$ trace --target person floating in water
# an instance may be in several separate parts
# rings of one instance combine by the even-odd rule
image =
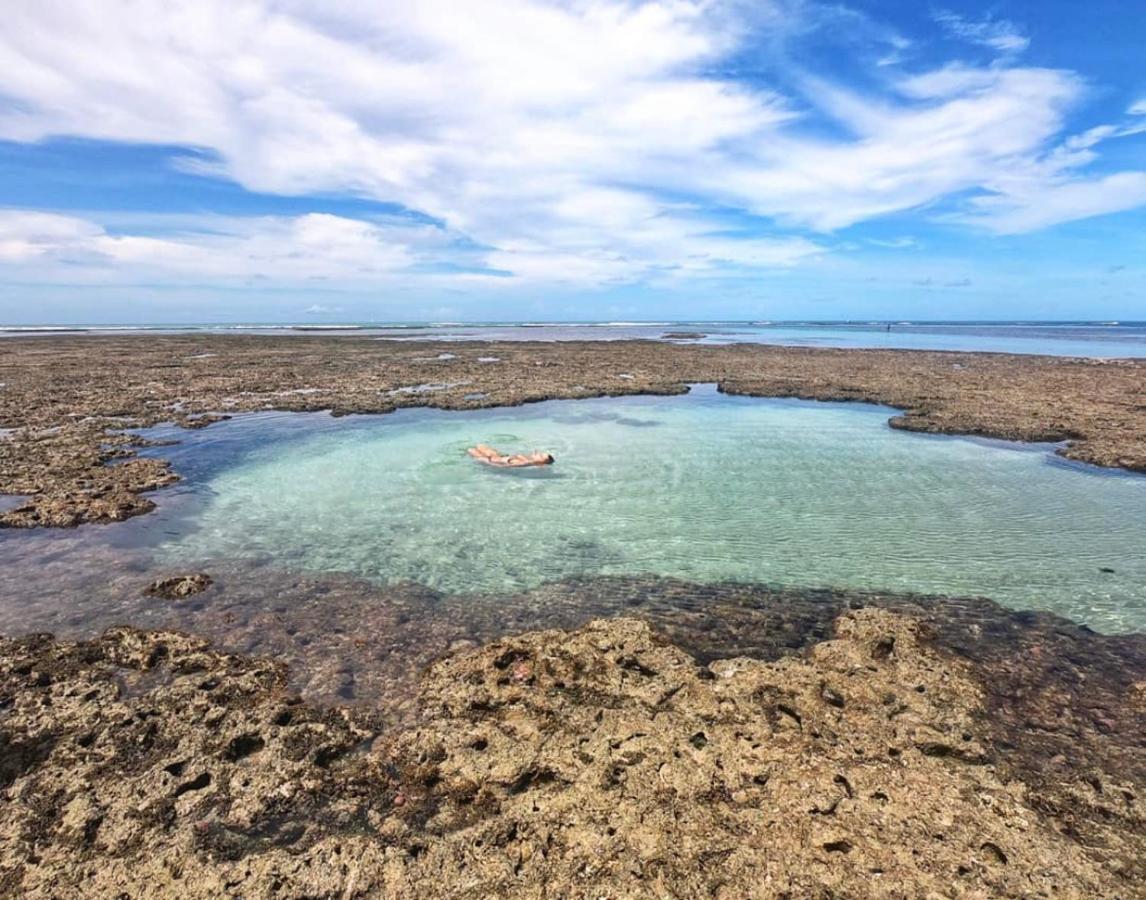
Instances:
[[[474,447],[469,448],[466,452],[475,459],[490,466],[511,468],[520,467],[543,466],[552,464],[555,460],[551,453],[535,452],[528,454],[518,454],[506,455],[484,444],[479,444]]]

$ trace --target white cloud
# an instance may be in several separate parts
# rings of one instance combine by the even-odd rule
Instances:
[[[903,78],[895,86],[905,96],[919,100],[940,100],[975,91],[990,89],[997,80],[997,71],[987,68],[972,67],[961,63],[953,63],[943,67]]]
[[[971,20],[950,11],[939,11],[933,17],[954,37],[992,49],[1002,53],[1014,53],[1024,51],[1029,45],[1029,38],[1022,35],[1017,26],[1010,21],[987,18],[977,21]]]
[[[1146,98],[1143,98],[1132,104],[1127,110],[1128,114],[1138,116],[1146,116]]]
[[[21,210],[0,210],[0,263],[71,282],[146,279],[204,279],[240,282],[259,280],[284,284],[328,283],[331,287],[392,283],[396,276],[421,263],[430,266],[444,259],[458,263],[454,235],[433,226],[396,222],[378,223],[324,214],[309,214],[293,217],[154,217],[148,224],[162,228],[163,237],[139,233],[139,227],[111,232],[94,222],[80,217]],[[572,218],[566,230],[546,240],[518,240],[491,251],[470,251],[471,268],[464,271],[464,280],[503,278],[507,270],[524,280],[580,284],[623,283],[655,274],[661,276],[715,270],[727,267],[787,267],[823,252],[823,246],[801,237],[760,238],[736,234],[711,235],[708,221],[683,209],[675,216],[659,215],[652,203],[643,205],[629,196],[585,193],[566,210]],[[581,214],[592,214],[624,236],[607,249],[602,249],[595,233],[577,224]],[[317,305],[306,312],[331,312]]]
[[[1039,180],[1024,187],[976,198],[972,202],[973,211],[963,220],[980,224],[997,233],[1012,234],[1028,232],[1062,223],[1131,209],[1146,204],[1146,172],[1122,172],[1096,178],[1050,182]]]
[[[316,280],[371,281],[405,268],[413,262],[419,245],[435,239],[432,228],[384,225],[323,214],[309,214],[296,217],[213,218],[203,223],[203,229],[174,231],[159,237],[141,234],[111,233],[96,223],[78,217],[19,210],[0,210],[0,262],[28,267],[50,262],[55,277],[63,270],[78,281],[105,280],[126,274],[133,277],[205,278],[227,280],[270,279],[281,282],[303,282]]]
[[[731,204],[742,204],[758,214],[772,216],[789,223],[827,231],[841,228],[879,215],[922,206],[949,195],[992,183],[1005,173],[1036,158],[1050,137],[1061,129],[1063,113],[1078,97],[1081,85],[1068,73],[1038,69],[999,69],[961,90],[936,100],[900,106],[874,102],[833,85],[816,82],[812,92],[823,110],[855,136],[850,140],[817,140],[780,134],[751,159],[708,169],[700,176],[710,189]]]
[[[368,281],[415,269],[460,268],[459,279],[480,279],[482,267],[515,274],[508,282],[567,281],[590,285],[799,264],[824,252],[830,243],[807,232],[828,232],[884,214],[924,207],[965,192],[988,192],[963,219],[999,230],[1040,216],[1015,210],[1070,195],[1104,191],[1102,180],[1081,174],[1110,125],[1057,144],[1066,111],[1082,99],[1082,80],[1073,73],[997,62],[983,67],[954,63],[894,78],[884,93],[859,93],[791,70],[790,90],[728,74],[733,54],[800,30],[792,19],[813,7],[774,0],[749,5],[711,0],[511,0],[317,3],[311,0],[201,0],[189,5],[146,0],[102,0],[85,4],[18,3],[6,10],[0,54],[0,140],[35,141],[61,135],[200,148],[180,165],[233,179],[250,190],[286,194],[342,192],[405,205],[445,223],[444,229],[319,215],[220,222],[217,231],[175,228],[111,232],[88,220],[19,213],[11,236],[0,230],[0,262],[87,271],[114,269],[202,277]],[[953,35],[1010,54],[1027,43],[1011,23],[938,15]],[[874,46],[906,51],[910,40],[867,24]],[[780,223],[767,237],[744,213]],[[1043,218],[1066,214],[1072,204],[1056,201]],[[1083,216],[1102,203],[1074,204]]]
[[[586,272],[596,272],[633,221],[635,206],[643,218],[674,215],[640,184],[645,166],[695,162],[727,141],[751,139],[792,116],[778,95],[697,74],[733,47],[736,22],[705,2],[563,4],[505,0],[473,5],[434,0],[413,4],[345,3],[333,10],[311,3],[202,2],[182,7],[158,2],[123,4],[110,1],[69,10],[50,4],[20,6],[8,16],[0,45],[0,91],[18,101],[0,109],[0,137],[25,142],[58,135],[196,146],[214,155],[186,159],[185,167],[230,177],[252,190],[281,193],[348,191],[425,211],[483,244],[500,248],[492,262],[504,261],[507,248],[528,240],[556,255],[583,254]],[[529,252],[516,271],[536,270],[536,252]],[[639,259],[627,269],[639,275]]]
[[[1096,147],[1105,141],[1146,133],[1146,124],[1133,122],[1128,124],[1096,126],[1078,134],[1069,136],[1044,154],[1018,162],[984,185],[986,192],[971,199],[965,211],[950,217],[954,221],[980,226],[997,233],[1012,234],[1029,232],[1059,224],[1133,209],[1146,204],[1146,171],[1126,171],[1095,175],[1082,174],[1082,170],[1098,158]]]
[[[877,246],[890,249],[914,249],[919,247],[919,243],[916,239],[909,237],[902,237],[891,239],[869,239],[867,243]]]
[[[31,211],[0,211],[0,262],[12,264],[34,260],[48,253],[54,248],[79,245],[97,239],[103,235],[103,231],[99,226],[74,217]]]

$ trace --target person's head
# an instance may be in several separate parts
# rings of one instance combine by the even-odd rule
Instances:
[[[549,453],[538,453],[537,457],[540,463],[545,465],[552,464],[555,460],[554,456]]]

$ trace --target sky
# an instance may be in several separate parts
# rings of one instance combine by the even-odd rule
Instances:
[[[764,0],[339,0],[69,0],[6,0],[0,21],[0,324],[233,322],[570,321],[704,319],[1146,319],[1146,15],[1141,0],[959,2]]]

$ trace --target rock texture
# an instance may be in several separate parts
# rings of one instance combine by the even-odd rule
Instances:
[[[636,619],[597,620],[574,632],[534,632],[447,657],[426,673],[414,724],[393,731],[372,711],[314,707],[289,694],[281,665],[212,652],[203,642],[177,634],[114,629],[95,642],[59,643],[46,635],[0,642],[0,892],[32,897],[490,897],[931,897],[1134,896],[1141,887],[1144,836],[1139,808],[1142,782],[1095,775],[1113,817],[1089,830],[1076,827],[1088,810],[1049,807],[1013,767],[1000,764],[1001,735],[994,723],[982,667],[939,648],[927,623],[886,610],[865,609],[842,614],[832,636],[798,655],[771,661],[729,659],[703,666]]]
[[[172,576],[155,580],[146,588],[145,593],[149,596],[175,600],[184,599],[200,593],[208,588],[213,583],[211,577],[205,574],[197,574]]]
[[[724,390],[753,395],[884,403],[904,410],[890,424],[910,430],[981,435],[1018,440],[1066,441],[1063,456],[1100,465],[1146,471],[1146,360],[1107,361],[968,353],[681,345],[644,341],[559,343],[396,343],[356,337],[313,336],[5,337],[0,365],[0,429],[16,429],[0,442],[0,493],[27,495],[26,503],[0,514],[0,526],[33,527],[115,521],[153,508],[144,494],[177,479],[160,460],[132,458],[138,442],[116,429],[171,420],[188,427],[203,427],[229,413],[270,409],[385,413],[403,405],[459,409],[518,404],[548,399],[684,391],[689,382],[718,382]]]

